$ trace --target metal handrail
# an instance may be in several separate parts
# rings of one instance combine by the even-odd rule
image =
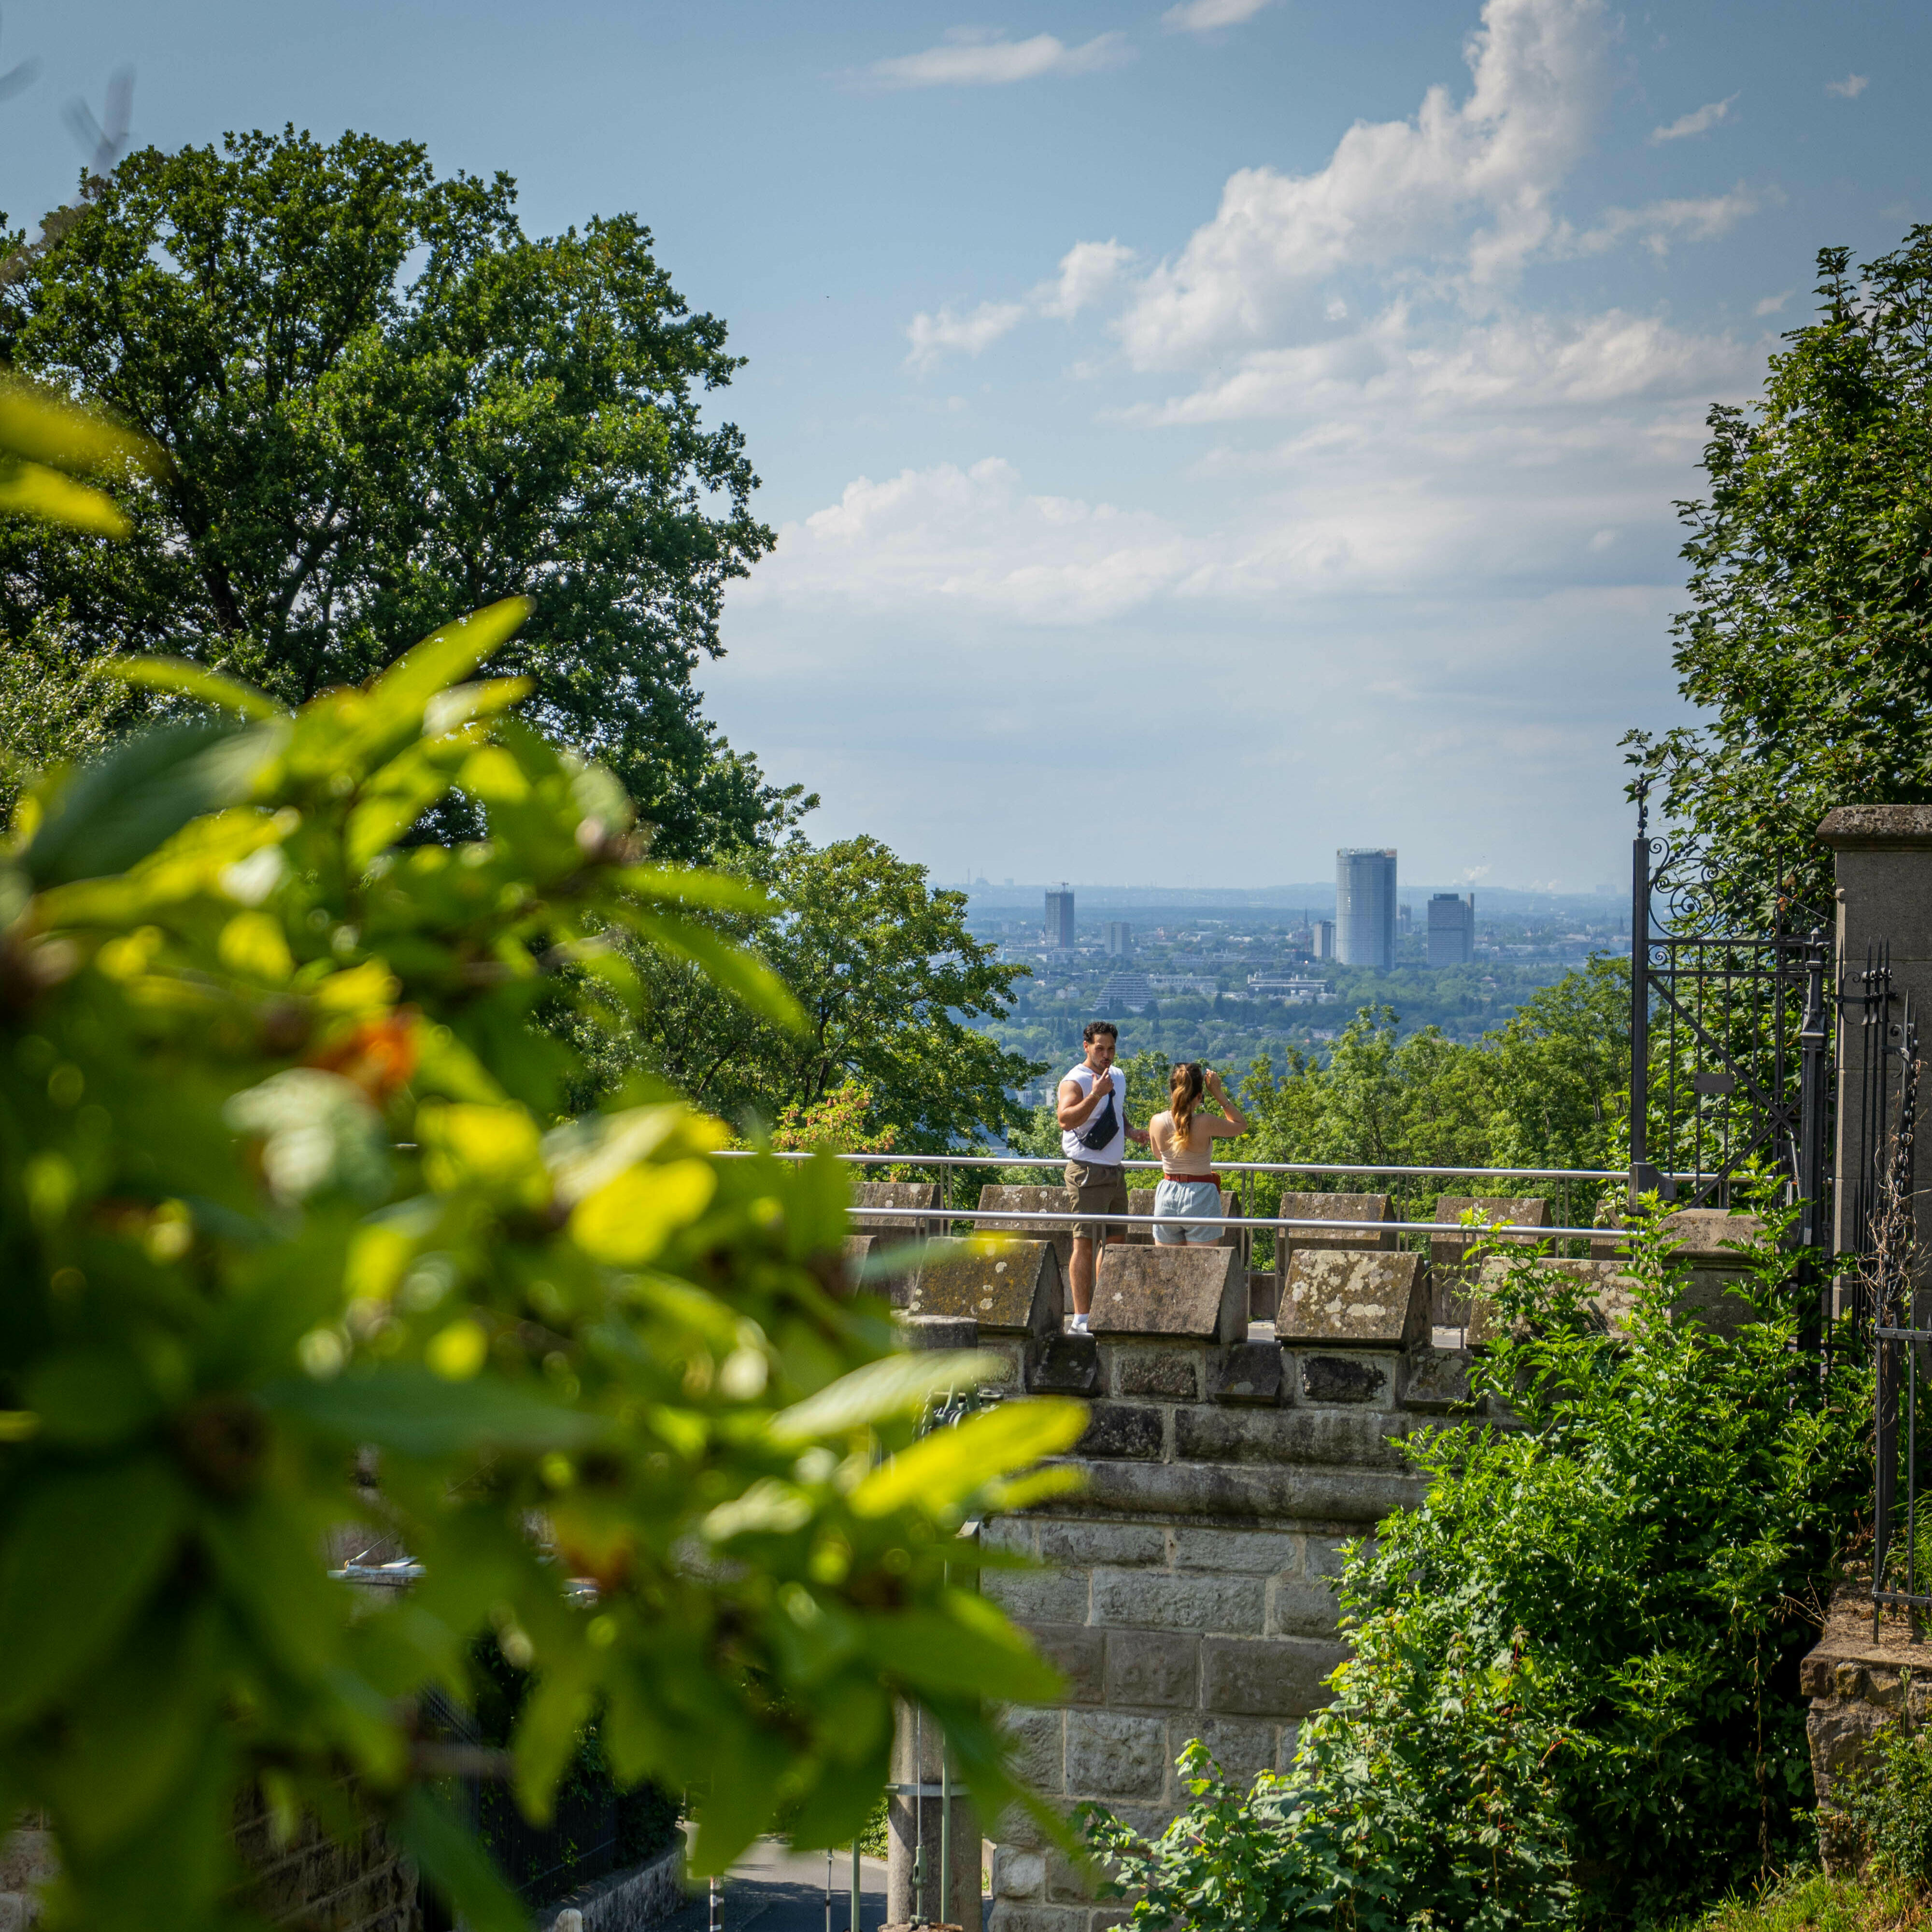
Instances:
[[[1214,1172],[1324,1175],[1400,1175],[1552,1180],[1628,1181],[1628,1171],[1456,1166],[1375,1166],[1305,1162],[1215,1161]],[[964,1156],[908,1153],[890,1154],[837,1153],[833,1157],[853,1165],[960,1168],[1064,1167],[1067,1157],[1014,1155]],[[1162,1166],[1157,1160],[1129,1160],[1118,1164],[1124,1168],[1152,1171]],[[1665,1177],[1675,1182],[1699,1182],[1718,1177],[1697,1173],[1674,1173]],[[814,1157],[810,1150],[766,1150],[778,1159],[805,1160]],[[725,1149],[722,1155],[751,1158],[759,1149]]]
[[[929,1223],[962,1220],[1048,1227],[1062,1232],[1071,1224],[1143,1228],[1185,1222],[1190,1225],[1221,1226],[1240,1232],[1267,1230],[1364,1231],[1377,1233],[1426,1233],[1438,1238],[1457,1236],[1474,1240],[1502,1234],[1528,1235],[1542,1239],[1614,1240],[1626,1236],[1628,1231],[1616,1228],[1538,1227],[1528,1224],[1398,1222],[1301,1217],[1190,1216],[1099,1214],[1070,1208],[1051,1210],[994,1210],[935,1207],[866,1207],[852,1210],[854,1217],[869,1221],[883,1218]]]

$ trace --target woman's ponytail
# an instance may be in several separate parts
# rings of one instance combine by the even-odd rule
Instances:
[[[1203,1091],[1203,1074],[1198,1063],[1177,1064],[1172,1070],[1170,1077],[1170,1113],[1175,1141],[1184,1144],[1189,1136],[1192,1115]]]

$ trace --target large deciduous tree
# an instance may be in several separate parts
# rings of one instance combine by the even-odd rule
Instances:
[[[1041,1070],[966,1022],[1005,1014],[1024,967],[998,963],[995,949],[975,941],[964,925],[965,894],[931,888],[923,868],[901,859],[877,839],[861,836],[816,848],[798,837],[742,860],[745,874],[769,890],[783,909],[768,917],[725,920],[732,938],[754,946],[772,966],[805,1012],[805,1029],[787,1034],[722,996],[704,972],[654,953],[640,956],[645,1012],[632,1052],[700,1105],[731,1118],[777,1120],[790,1108],[808,1115],[850,1082],[867,1091],[864,1130],[874,1137],[890,1131],[895,1151],[937,1151],[1020,1124],[1026,1118],[1010,1091]]]
[[[684,856],[759,836],[790,807],[703,718],[692,676],[718,642],[722,594],[773,542],[749,508],[757,482],[736,427],[704,422],[700,404],[739,368],[716,316],[688,313],[634,217],[619,214],[544,239],[524,234],[509,177],[436,176],[422,146],[349,133],[327,146],[293,130],[225,136],[224,146],[131,154],[30,248],[20,244],[0,278],[0,360],[70,395],[101,402],[161,446],[172,470],[118,490],[134,530],[118,548],[62,528],[11,524],[0,532],[0,625],[10,649],[56,625],[90,654],[170,651],[238,673],[290,704],[364,678],[449,616],[512,593],[530,596],[534,614],[504,666],[534,678],[536,722],[614,766],[658,830],[661,853]]]
[[[1706,718],[1652,742],[1635,733],[1634,759],[1661,782],[1666,812],[1702,838],[1744,900],[1762,913],[1777,891],[1828,904],[1829,864],[1810,842],[1822,814],[1834,805],[1932,800],[1932,227],[1920,225],[1900,248],[1853,272],[1844,248],[1821,251],[1819,319],[1790,335],[1754,408],[1714,407],[1704,460],[1710,494],[1678,506],[1688,526],[1692,607],[1676,620],[1675,662],[1682,694]]]

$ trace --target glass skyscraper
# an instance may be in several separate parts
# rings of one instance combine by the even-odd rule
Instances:
[[[1394,848],[1340,848],[1336,854],[1336,951],[1341,963],[1389,970],[1395,959],[1396,906],[1396,853]]]

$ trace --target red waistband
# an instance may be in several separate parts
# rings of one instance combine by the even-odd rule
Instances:
[[[1211,1172],[1203,1175],[1193,1175],[1175,1174],[1163,1171],[1161,1178],[1164,1180],[1169,1180],[1185,1184],[1203,1184],[1213,1183],[1218,1185],[1218,1175]]]

